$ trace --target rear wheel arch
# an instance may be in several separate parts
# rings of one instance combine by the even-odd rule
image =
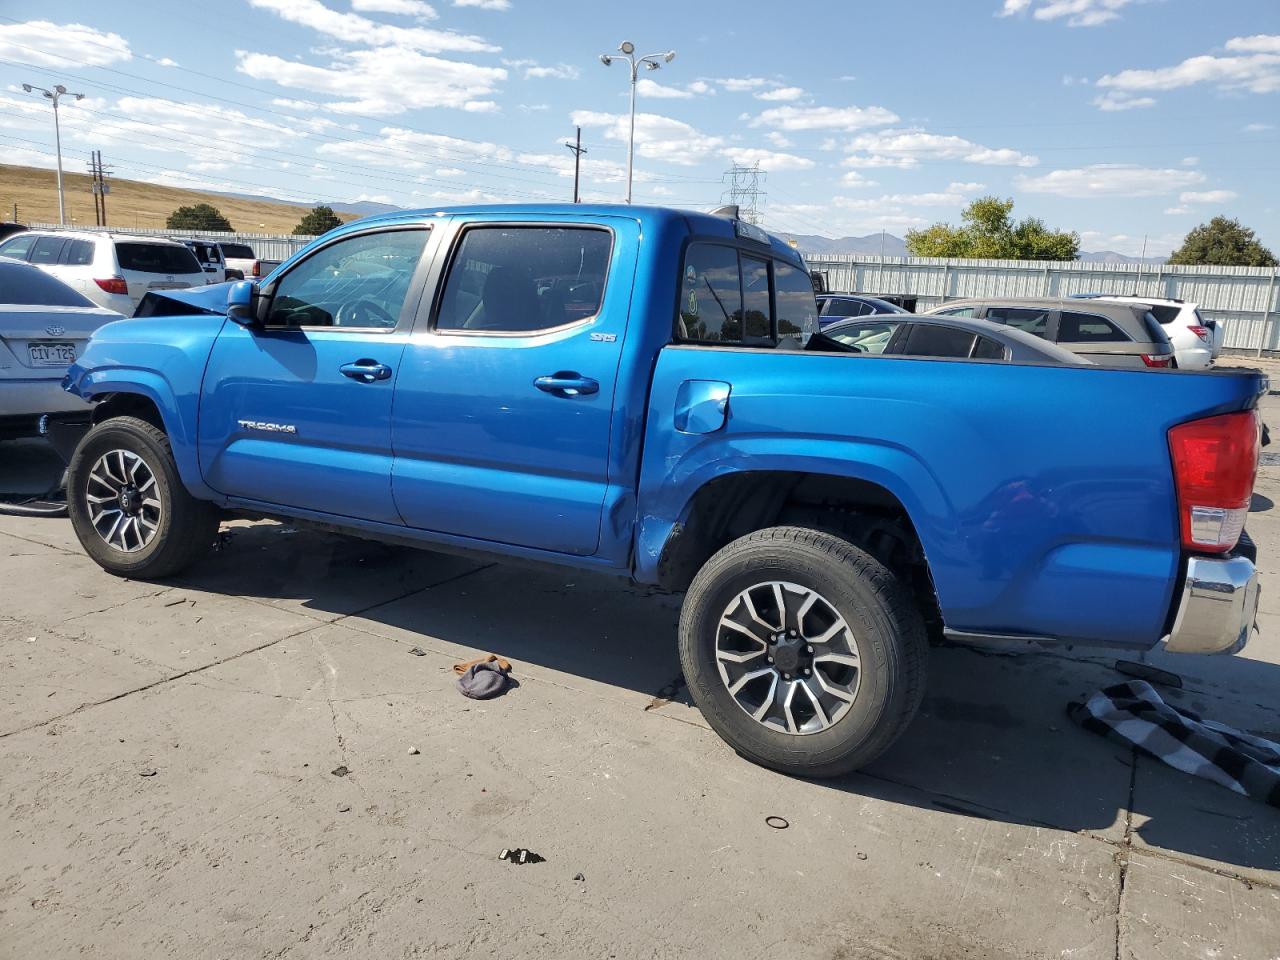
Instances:
[[[685,590],[705,563],[724,546],[748,534],[781,524],[804,527],[829,532],[869,553],[910,586],[923,617],[931,628],[941,630],[942,618],[924,546],[905,504],[895,493],[879,483],[849,476],[809,472],[773,471],[748,471],[725,475],[708,481],[693,494],[663,547],[657,569],[659,587],[675,591]]]

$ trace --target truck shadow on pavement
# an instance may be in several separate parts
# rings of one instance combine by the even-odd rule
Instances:
[[[1125,678],[1111,666],[1118,657],[1138,659],[1137,653],[1083,650],[1000,655],[954,645],[933,648],[926,699],[914,724],[889,752],[862,772],[835,780],[814,782],[814,789],[831,789],[981,819],[1084,833],[1117,844],[1125,842],[1240,868],[1280,869],[1280,811],[1170,769],[1078,727],[1066,716],[1066,705]],[[644,593],[617,580],[576,571],[494,564],[261,523],[234,527],[230,544],[180,578],[185,585],[274,604],[298,604],[313,616],[337,615],[401,645],[387,648],[392,657],[416,644],[463,659],[478,650],[510,658],[516,672],[539,668],[642,694],[635,707],[697,719],[682,687],[675,643],[680,597]],[[1280,736],[1280,719],[1273,698],[1257,692],[1280,690],[1280,667],[1237,656],[1209,682],[1189,677],[1183,691],[1160,690],[1172,703],[1271,737]],[[725,749],[709,733],[706,750]],[[1177,671],[1184,661],[1176,658],[1164,668]]]

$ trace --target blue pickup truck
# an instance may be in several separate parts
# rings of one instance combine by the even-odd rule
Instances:
[[[103,326],[68,375],[66,388],[94,404],[69,463],[68,500],[75,531],[88,554],[110,573],[144,579],[174,574],[208,550],[223,516],[279,517],[365,538],[593,569],[684,594],[678,641],[688,689],[712,726],[745,757],[789,773],[830,776],[867,764],[904,730],[923,697],[929,637],[1018,639],[1207,653],[1239,650],[1253,626],[1258,590],[1253,545],[1243,533],[1259,452],[1258,397],[1267,384],[1258,374],[1164,372],[821,352],[814,295],[803,261],[788,245],[733,217],[642,207],[541,205],[462,208],[363,219],[319,238],[264,279],[152,295],[135,318]]]

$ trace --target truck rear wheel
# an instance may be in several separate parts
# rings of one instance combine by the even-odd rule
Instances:
[[[146,579],[164,577],[178,572],[210,548],[219,526],[219,512],[214,505],[192,498],[178,476],[167,436],[153,425],[136,417],[110,418],[92,429],[80,442],[68,468],[67,483],[68,511],[77,537],[88,555],[111,574]]]
[[[774,527],[755,532],[726,545],[700,569],[684,599],[679,630],[680,657],[691,695],[714,730],[748,760],[786,773],[814,777],[836,776],[864,766],[881,754],[907,728],[924,694],[927,646],[923,623],[909,591],[887,568],[862,550],[829,533],[801,527]]]

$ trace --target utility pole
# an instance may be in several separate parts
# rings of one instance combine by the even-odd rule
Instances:
[[[580,203],[579,183],[581,155],[589,151],[581,146],[581,130],[580,126],[576,128],[576,145],[567,143],[564,145],[575,154],[574,171],[574,177],[573,200],[575,204]]]
[[[58,107],[60,98],[65,95],[73,96],[76,101],[84,98],[84,93],[69,93],[66,87],[61,84],[57,84],[52,91],[23,82],[22,87],[25,92],[30,93],[37,91],[52,102],[55,125],[55,137],[57,164],[57,184],[59,208],[59,224],[64,226],[66,221],[62,163],[60,140],[60,129],[58,113]]]
[[[98,226],[107,226],[106,196],[110,189],[106,182],[107,168],[102,161],[100,150],[96,150],[91,153],[90,168],[92,176],[92,190],[95,202],[95,216]]]
[[[760,202],[765,196],[760,187],[761,180],[766,176],[757,163],[749,167],[736,164],[722,176],[722,182],[728,182],[728,188],[722,195],[722,203],[739,206],[741,220],[749,223],[760,224]]]

